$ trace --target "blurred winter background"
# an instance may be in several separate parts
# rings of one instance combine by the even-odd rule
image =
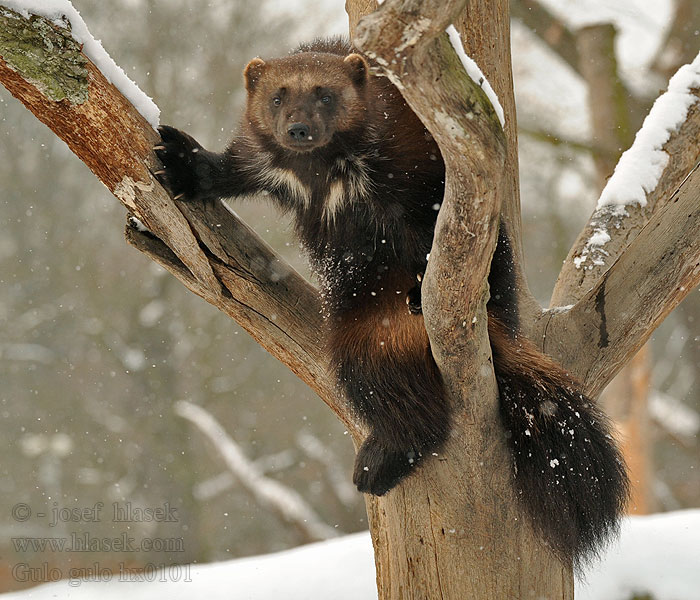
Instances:
[[[98,564],[108,570],[214,561],[282,550],[337,532],[357,532],[367,528],[363,499],[350,485],[353,449],[340,424],[315,395],[233,323],[123,241],[124,210],[63,143],[0,88],[0,433],[4,458],[0,463],[0,591],[16,590],[50,579],[50,574]],[[189,131],[208,148],[223,148],[235,127],[244,99],[241,70],[251,56],[276,56],[310,37],[347,31],[342,0],[294,2],[279,0],[190,2],[186,0],[72,0],[96,38],[162,110],[161,121]],[[592,139],[588,90],[581,76],[544,42],[549,29],[535,23],[525,1],[513,1],[523,19],[513,19],[514,70],[520,125],[521,177],[526,264],[532,290],[544,305],[568,249],[591,212],[600,189],[599,140]],[[700,292],[694,291],[660,328],[634,370],[607,400],[626,436],[639,485],[633,509],[640,514],[700,506]],[[696,0],[548,0],[545,4],[571,31],[592,23],[611,22],[617,26],[615,45],[621,84],[633,109],[629,130],[633,132],[677,65],[692,59],[700,48],[700,11]],[[86,532],[93,538],[130,537],[157,540],[152,551],[71,553],[12,545],[13,536],[68,537]],[[263,201],[236,206],[236,211],[303,273],[308,269],[286,221]],[[262,503],[254,481],[262,474],[297,492],[318,521],[319,530],[288,522],[274,503]],[[113,501],[136,508],[175,507],[176,521],[115,523],[110,519]],[[192,419],[213,418],[226,430],[239,457],[237,474]],[[88,523],[52,522],[53,508],[92,508],[104,503],[101,519]],[[23,502],[32,513],[25,521],[16,507]],[[15,567],[19,562],[29,566],[24,582]]]

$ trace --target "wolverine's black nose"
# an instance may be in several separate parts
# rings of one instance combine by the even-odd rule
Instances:
[[[302,123],[295,123],[288,127],[288,133],[292,140],[298,142],[306,141],[309,138],[310,130],[308,126]]]

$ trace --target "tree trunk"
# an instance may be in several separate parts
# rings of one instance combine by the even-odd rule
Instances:
[[[508,219],[518,249],[520,228],[515,121],[510,63],[507,1],[437,2],[387,2],[358,26],[355,43],[384,65],[399,65],[386,71],[438,142],[446,165],[446,190],[423,287],[424,315],[434,355],[451,394],[456,416],[450,441],[430,467],[421,470],[384,498],[367,498],[377,569],[379,599],[408,598],[481,599],[522,597],[573,598],[572,565],[562,565],[536,537],[518,510],[512,488],[512,464],[498,413],[497,391],[490,363],[490,349],[486,335],[485,284],[501,204]],[[460,68],[455,68],[455,57],[442,32],[463,13],[473,30],[483,28],[478,41],[467,37],[470,55],[485,59],[485,74],[497,83],[506,116],[505,133],[487,107],[466,114],[463,107],[483,103]],[[447,125],[441,114],[454,118]],[[470,97],[466,104],[462,99],[468,89]],[[414,39],[407,48],[405,39]]]
[[[424,319],[455,413],[452,435],[441,453],[384,497],[366,499],[376,558],[380,599],[416,599],[573,598],[572,565],[561,564],[534,533],[516,504],[512,484],[512,462],[499,416],[486,322],[487,278],[501,212],[508,218],[516,249],[520,239],[517,183],[515,117],[508,50],[507,3],[503,0],[388,0],[358,25],[354,19],[374,2],[347,0],[358,46],[379,61],[439,143],[446,166],[446,187],[423,289]],[[318,293],[223,206],[195,207],[171,200],[150,173],[157,166],[151,148],[157,134],[89,61],[72,101],[55,100],[12,58],[29,44],[44,48],[32,66],[52,81],[57,69],[44,73],[41,55],[52,54],[70,70],[81,49],[47,20],[0,14],[0,28],[21,22],[19,40],[0,38],[0,81],[36,115],[57,133],[149,231],[127,227],[127,240],[176,275],[190,289],[235,319],[265,347],[312,387],[346,425],[357,444],[363,437],[362,428],[338,394],[324,353]],[[697,173],[682,181],[690,169],[679,168],[674,156],[677,193],[654,210],[647,227],[620,253],[618,262],[594,280],[590,293],[575,286],[576,304],[570,311],[541,312],[531,301],[525,284],[520,292],[526,305],[522,328],[561,361],[564,367],[582,378],[587,391],[596,395],[686,292],[700,281],[700,184]],[[465,23],[465,15],[472,32],[483,31],[467,40],[470,53],[484,59],[484,68],[500,93],[506,117],[505,132],[481,87],[467,76],[444,31],[452,23]],[[520,274],[520,253],[516,252],[516,269]],[[22,32],[32,32],[33,41],[22,37]],[[672,185],[671,174],[662,183]]]

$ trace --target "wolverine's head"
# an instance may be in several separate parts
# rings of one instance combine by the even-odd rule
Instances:
[[[367,61],[358,54],[351,54],[345,57],[326,53],[304,52],[284,58],[267,61],[255,57],[246,67],[244,73],[248,95],[247,118],[257,133],[266,137],[272,137],[277,145],[294,152],[307,152],[328,145],[336,133],[350,131],[363,121],[366,108],[365,92],[369,69]]]

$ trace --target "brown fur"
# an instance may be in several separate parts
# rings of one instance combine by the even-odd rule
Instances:
[[[343,314],[337,327],[332,329],[329,346],[344,349],[346,354],[360,357],[364,362],[387,355],[407,355],[424,354],[429,351],[429,341],[422,319],[412,316],[407,309],[405,299],[409,286],[403,281],[404,285],[391,286],[373,303],[353,310]]]
[[[348,131],[366,122],[366,84],[369,66],[365,59],[357,54],[352,54],[340,61],[337,56],[324,53],[304,53],[267,61],[256,58],[247,65],[244,71],[248,96],[246,115],[250,123],[261,131],[266,131],[272,134],[280,145],[286,147],[288,143],[287,123],[308,120],[317,143],[310,145],[310,149],[325,145],[336,131]],[[316,111],[323,93],[331,93],[341,100],[337,105],[340,111],[335,115],[331,128]],[[278,93],[285,102],[284,112],[275,113],[269,99]]]

